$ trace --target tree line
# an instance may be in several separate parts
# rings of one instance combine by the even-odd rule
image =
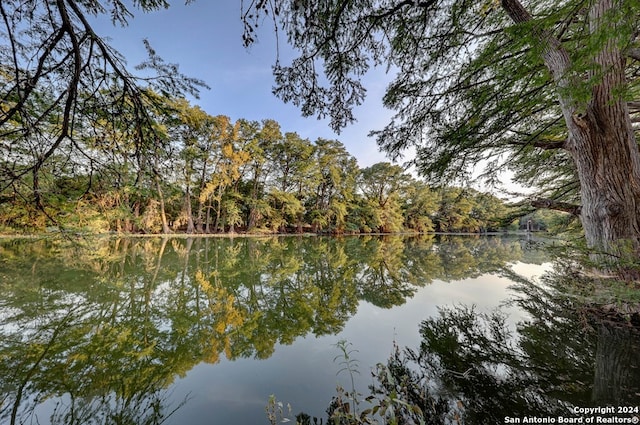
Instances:
[[[389,233],[405,231],[480,232],[498,231],[508,210],[503,201],[492,195],[467,188],[451,187],[435,190],[399,166],[384,161],[362,169],[340,141],[320,138],[312,142],[293,132],[285,132],[275,120],[251,121],[242,118],[234,122],[226,115],[212,116],[183,98],[171,98],[150,92],[145,93],[153,118],[145,130],[146,144],[132,143],[129,129],[110,117],[115,112],[96,108],[90,116],[80,117],[80,131],[35,171],[17,177],[1,191],[0,223],[4,229],[43,230],[50,226],[89,232],[198,233],[248,232],[257,233]],[[22,143],[15,143],[13,156],[2,161],[4,170],[23,168],[37,159],[37,152]],[[120,117],[135,110],[120,107]]]

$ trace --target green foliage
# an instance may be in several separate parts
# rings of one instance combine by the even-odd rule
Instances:
[[[271,394],[269,398],[267,405],[265,409],[269,423],[272,425],[276,425],[280,423],[289,422],[291,421],[291,406],[287,405],[286,411],[284,404],[276,399],[275,395]]]
[[[344,340],[340,340],[334,345],[340,352],[340,354],[334,358],[334,362],[340,358],[339,364],[340,368],[336,374],[347,373],[350,379],[351,389],[350,393],[345,393],[345,395],[351,398],[351,411],[353,415],[358,415],[358,411],[357,407],[360,403],[358,398],[360,395],[356,391],[354,375],[359,374],[359,362],[353,355],[359,351],[349,348],[351,344]]]
[[[128,7],[118,1],[45,4],[31,1],[5,1],[0,9],[5,45],[0,54],[3,107],[0,111],[0,149],[4,154],[0,166],[0,222],[4,229],[37,232],[52,226],[81,233],[125,232],[164,233],[178,231],[206,233],[241,230],[312,231],[337,233],[368,231],[397,232],[409,228],[421,232],[432,230],[432,210],[426,207],[428,192],[407,189],[411,178],[397,166],[382,162],[362,171],[340,141],[319,139],[312,143],[291,132],[283,132],[274,120],[232,122],[226,115],[213,117],[184,99],[183,94],[195,94],[203,82],[179,74],[176,66],[164,62],[146,41],[149,59],[137,68],[157,74],[148,78],[138,77],[125,67],[123,59],[94,32],[87,15],[111,18],[114,24],[126,25],[133,15]],[[131,7],[147,11],[168,7],[168,1],[134,1]],[[381,196],[373,196],[378,184],[382,190]],[[24,24],[34,29],[22,32]]]
[[[170,97],[189,93],[196,96],[199,87],[206,86],[201,81],[179,74],[177,66],[165,63],[145,41],[150,60],[140,66],[151,71],[148,78],[137,77],[126,68],[123,58],[93,31],[89,16],[110,17],[114,24],[125,25],[131,13],[121,1],[48,2],[11,0],[3,2],[1,8],[3,47],[0,51],[0,97],[4,100],[0,109],[0,148],[3,158],[0,162],[0,193],[21,203],[30,204],[50,224],[62,224],[57,216],[61,201],[73,203],[91,190],[95,179],[122,166],[126,169],[135,164],[135,182],[140,184],[147,169],[158,175],[161,171],[159,153],[169,149],[158,142],[165,139],[161,123],[157,120],[161,103],[154,90]],[[148,11],[168,6],[167,1],[134,1],[133,7]],[[41,220],[34,217],[30,224],[40,225]]]
[[[439,209],[453,212],[448,224],[437,208],[442,203],[434,191],[396,165],[384,162],[362,169],[340,141],[321,139],[311,142],[292,132],[284,132],[274,120],[232,122],[226,115],[212,116],[182,97],[200,83],[178,74],[176,69],[163,62],[147,44],[150,59],[142,66],[156,69],[161,76],[144,81],[127,72],[120,58],[94,33],[84,18],[86,13],[100,16],[110,12],[113,21],[124,25],[131,14],[125,6],[115,1],[102,5],[92,2],[53,5],[47,15],[45,6],[33,1],[8,2],[0,8],[8,44],[13,45],[0,53],[7,65],[0,75],[6,101],[0,114],[0,149],[7,154],[0,164],[0,225],[5,230],[37,233],[53,227],[80,233],[131,232],[143,233],[290,232],[312,232],[336,234],[370,232],[480,231],[494,226],[502,212],[479,197],[465,204]],[[36,29],[32,33],[19,31],[19,24],[11,14],[27,16]],[[165,2],[134,2],[134,6],[148,11],[167,6]],[[60,43],[55,35],[83,40],[76,50]],[[40,72],[31,56],[42,58]],[[83,64],[80,75],[73,71],[79,62]],[[55,72],[57,84],[51,83]]]
[[[455,0],[414,2],[365,0],[357,2],[272,0],[244,4],[245,45],[254,43],[257,25],[269,14],[278,33],[283,33],[298,55],[289,62],[278,59],[274,67],[275,95],[299,107],[305,116],[327,117],[336,132],[355,120],[353,110],[365,99],[364,74],[377,65],[394,74],[383,98],[384,105],[397,112],[385,128],[372,132],[381,148],[395,159],[408,149],[416,150],[412,164],[429,183],[440,186],[471,179],[478,170],[491,185],[508,169],[515,172],[517,182],[538,192],[529,196],[530,203],[579,215],[592,258],[607,264],[603,270],[612,270],[616,263],[636,262],[640,256],[640,236],[637,207],[640,197],[640,150],[638,146],[638,89],[640,85],[639,3],[571,0],[552,1],[473,1]],[[462,199],[434,224],[442,231],[477,231],[482,211],[473,211]],[[636,281],[639,276],[628,275],[627,265],[621,264],[621,272]]]
[[[582,2],[570,0],[558,2],[529,2],[526,6],[532,20],[514,25],[504,5],[489,1],[470,2],[456,1],[387,4],[373,1],[345,4],[330,1],[310,2],[303,7],[287,0],[246,5],[244,17],[246,44],[255,41],[254,31],[264,14],[272,15],[300,56],[287,65],[279,63],[275,68],[276,95],[300,107],[304,115],[330,116],[333,128],[338,130],[354,120],[352,109],[363,101],[365,93],[361,77],[375,65],[391,66],[396,75],[384,97],[385,104],[398,112],[384,130],[374,132],[381,147],[393,155],[410,146],[418,147],[418,168],[433,179],[465,175],[467,166],[491,158],[487,168],[491,173],[508,163],[524,175],[542,180],[565,174],[570,167],[565,154],[545,152],[538,149],[566,138],[552,76],[544,66],[541,52],[546,46],[535,38],[541,31],[561,40],[563,47],[571,56],[571,85],[558,90],[570,90],[572,97],[582,110],[605,71],[594,69],[593,57],[609,43],[617,43],[622,51],[636,45],[637,41],[632,35],[636,29],[637,5],[626,3],[615,6],[590,34]],[[636,87],[636,62],[629,65],[629,84],[622,89],[632,91]],[[315,70],[316,61],[324,66],[323,79]],[[540,170],[540,164],[553,165]]]
[[[225,116],[212,117],[182,99],[166,99],[149,93],[156,103],[156,131],[163,136],[144,154],[144,162],[131,161],[130,154],[135,145],[126,143],[128,134],[104,120],[92,127],[85,139],[88,147],[109,160],[109,166],[95,165],[90,175],[79,172],[56,156],[51,159],[51,167],[41,167],[38,172],[40,208],[31,198],[20,197],[20,192],[9,188],[4,191],[1,219],[5,227],[38,231],[53,223],[68,230],[85,233],[115,231],[157,233],[165,231],[165,221],[176,230],[207,232],[226,230],[269,229],[273,232],[312,230],[331,233],[360,232],[397,232],[409,229],[420,232],[433,231],[436,197],[425,184],[404,173],[400,167],[383,162],[361,171],[340,142],[321,139],[313,143],[301,139],[293,133],[281,134],[276,122],[251,123],[243,120],[233,123]],[[27,174],[21,182],[26,188],[34,183]],[[142,167],[152,162],[150,173]]]

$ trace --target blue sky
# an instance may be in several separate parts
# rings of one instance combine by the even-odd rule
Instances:
[[[271,68],[276,58],[276,40],[269,21],[265,21],[256,44],[246,50],[242,44],[242,28],[239,0],[198,0],[187,6],[180,2],[175,2],[169,9],[146,13],[131,8],[135,16],[127,27],[113,26],[105,15],[95,25],[96,32],[111,39],[110,44],[126,57],[130,68],[143,61],[147,56],[142,41],[146,37],[158,54],[167,62],[179,64],[181,73],[204,80],[212,89],[201,91],[200,99],[191,101],[211,115],[227,115],[233,120],[244,118],[251,120],[273,119],[280,123],[283,132],[294,132],[313,141],[319,137],[340,140],[357,160],[361,167],[367,167],[377,162],[389,160],[378,149],[374,139],[367,136],[370,130],[381,129],[391,118],[392,112],[383,108],[381,100],[384,90],[391,78],[378,69],[364,79],[369,93],[366,102],[354,111],[358,122],[349,126],[338,135],[331,130],[327,120],[318,120],[314,117],[304,118],[295,106],[283,102],[271,93],[273,82]],[[286,44],[286,39],[281,36],[280,45],[280,58],[292,58],[293,54]]]

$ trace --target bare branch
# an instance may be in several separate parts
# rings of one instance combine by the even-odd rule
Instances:
[[[640,101],[629,101],[628,100],[627,105],[631,113],[636,113],[640,112]]]
[[[549,150],[566,149],[567,142],[566,138],[565,140],[539,139],[541,140],[525,141],[521,142],[513,141],[509,142],[509,144],[517,146],[531,146],[545,150]]]
[[[640,61],[640,48],[630,48],[625,51],[626,56],[635,60]]]
[[[571,214],[578,217],[581,213],[582,206],[554,200],[550,199],[536,199],[530,202],[532,206],[537,209],[547,209],[565,212]]]

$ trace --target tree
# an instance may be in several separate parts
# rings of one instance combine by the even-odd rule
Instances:
[[[320,138],[315,141],[315,175],[313,193],[309,200],[310,204],[306,211],[310,211],[311,223],[315,230],[323,231],[326,226],[333,226],[333,231],[337,233],[343,233],[346,222],[345,217],[347,208],[353,197],[355,190],[355,181],[358,171],[357,161],[346,150],[343,144],[336,140],[328,140]]]
[[[640,259],[640,156],[631,117],[638,112],[636,102],[628,102],[637,95],[640,52],[638,45],[638,19],[640,3],[622,0],[566,0],[555,2],[509,0],[472,2],[463,0],[373,1],[326,0],[322,1],[279,0],[272,2],[247,2],[244,8],[245,45],[255,41],[255,28],[264,15],[274,16],[274,24],[280,26],[300,55],[286,67],[278,61],[274,68],[277,96],[300,107],[305,116],[331,117],[331,125],[338,130],[354,120],[352,108],[362,102],[366,92],[360,78],[374,65],[383,65],[397,73],[384,98],[385,105],[398,112],[383,130],[374,132],[382,149],[395,156],[408,146],[416,146],[418,170],[433,178],[465,176],[468,165],[487,160],[487,173],[492,174],[509,162],[543,177],[568,164],[579,184],[579,205],[568,205],[560,196],[572,196],[571,191],[554,193],[559,197],[536,204],[568,211],[581,217],[588,246],[606,263],[600,269],[615,269],[623,275],[633,273],[622,264]],[[317,67],[323,66],[326,80],[320,77]],[[549,149],[563,153],[543,155]]]
[[[438,231],[445,232],[474,232],[478,230],[478,223],[474,218],[471,213],[473,209],[473,204],[468,191],[460,188],[445,188],[440,192],[439,207],[435,215],[435,223]]]
[[[199,195],[200,203],[209,202],[209,210],[213,208],[212,203],[216,203],[214,226],[216,232],[223,227],[221,221],[224,207],[227,207],[234,217],[234,224],[238,224],[242,221],[240,216],[236,217],[240,212],[237,208],[236,201],[238,194],[235,187],[241,178],[241,169],[250,161],[250,154],[242,149],[240,145],[242,141],[241,128],[246,129],[246,122],[241,120],[232,125],[228,116],[216,116],[214,120],[211,138],[214,142],[216,150],[215,164],[210,172],[209,179]],[[232,198],[231,202],[225,202],[226,191]],[[207,220],[206,231],[209,232],[209,213],[207,213]]]
[[[402,167],[385,162],[381,162],[361,170],[358,181],[358,187],[367,202],[371,203],[379,214],[380,222],[378,231],[383,232],[392,232],[402,230],[403,222],[400,203],[400,191],[404,191],[410,180],[410,176],[404,173]]]
[[[309,194],[310,186],[313,186],[314,177],[319,178],[316,172],[315,167],[314,155],[315,149],[313,144],[307,139],[302,139],[297,133],[287,132],[274,149],[273,159],[276,173],[274,184],[280,191],[292,193],[301,201]],[[303,208],[296,218],[297,232],[302,233]]]
[[[177,99],[171,102],[171,106],[175,109],[175,116],[168,129],[173,143],[179,144],[179,160],[176,164],[183,176],[182,186],[184,186],[184,205],[180,222],[186,222],[186,233],[202,232],[203,205],[201,201],[196,211],[197,217],[195,224],[192,209],[192,197],[194,190],[199,193],[204,187],[206,182],[205,178],[210,158],[211,145],[213,140],[211,136],[213,132],[213,118],[197,106],[190,106],[186,99]]]
[[[275,120],[263,120],[262,125],[256,122],[242,122],[245,129],[243,133],[250,157],[248,167],[250,174],[250,178],[247,198],[248,212],[247,228],[251,230],[255,229],[258,225],[259,218],[262,216],[265,209],[261,198],[264,194],[265,184],[273,170],[274,164],[274,157],[277,150],[276,145],[281,144],[282,136],[280,126]]]
[[[405,223],[405,227],[420,232],[434,231],[432,218],[437,210],[437,198],[428,185],[421,181],[412,179],[404,190],[403,203],[403,212]]]
[[[0,52],[0,157],[0,191],[11,188],[15,197],[27,199],[38,210],[46,214],[46,187],[41,180],[43,172],[56,155],[63,155],[73,162],[75,168],[91,170],[97,160],[82,142],[85,130],[95,124],[94,119],[107,114],[114,127],[127,134],[135,146],[134,159],[141,168],[148,166],[141,154],[155,143],[153,117],[150,108],[157,98],[149,95],[147,88],[151,87],[163,94],[197,93],[197,88],[205,85],[201,81],[183,76],[179,73],[177,65],[165,63],[145,41],[149,59],[138,68],[152,71],[147,78],[137,77],[126,68],[123,58],[102,38],[92,29],[90,17],[109,16],[114,24],[125,25],[133,15],[120,0],[97,1],[58,0],[45,2],[34,0],[7,0],[0,3],[0,32],[3,42]],[[132,3],[137,8],[146,12],[169,6],[167,0],[139,0]]]

